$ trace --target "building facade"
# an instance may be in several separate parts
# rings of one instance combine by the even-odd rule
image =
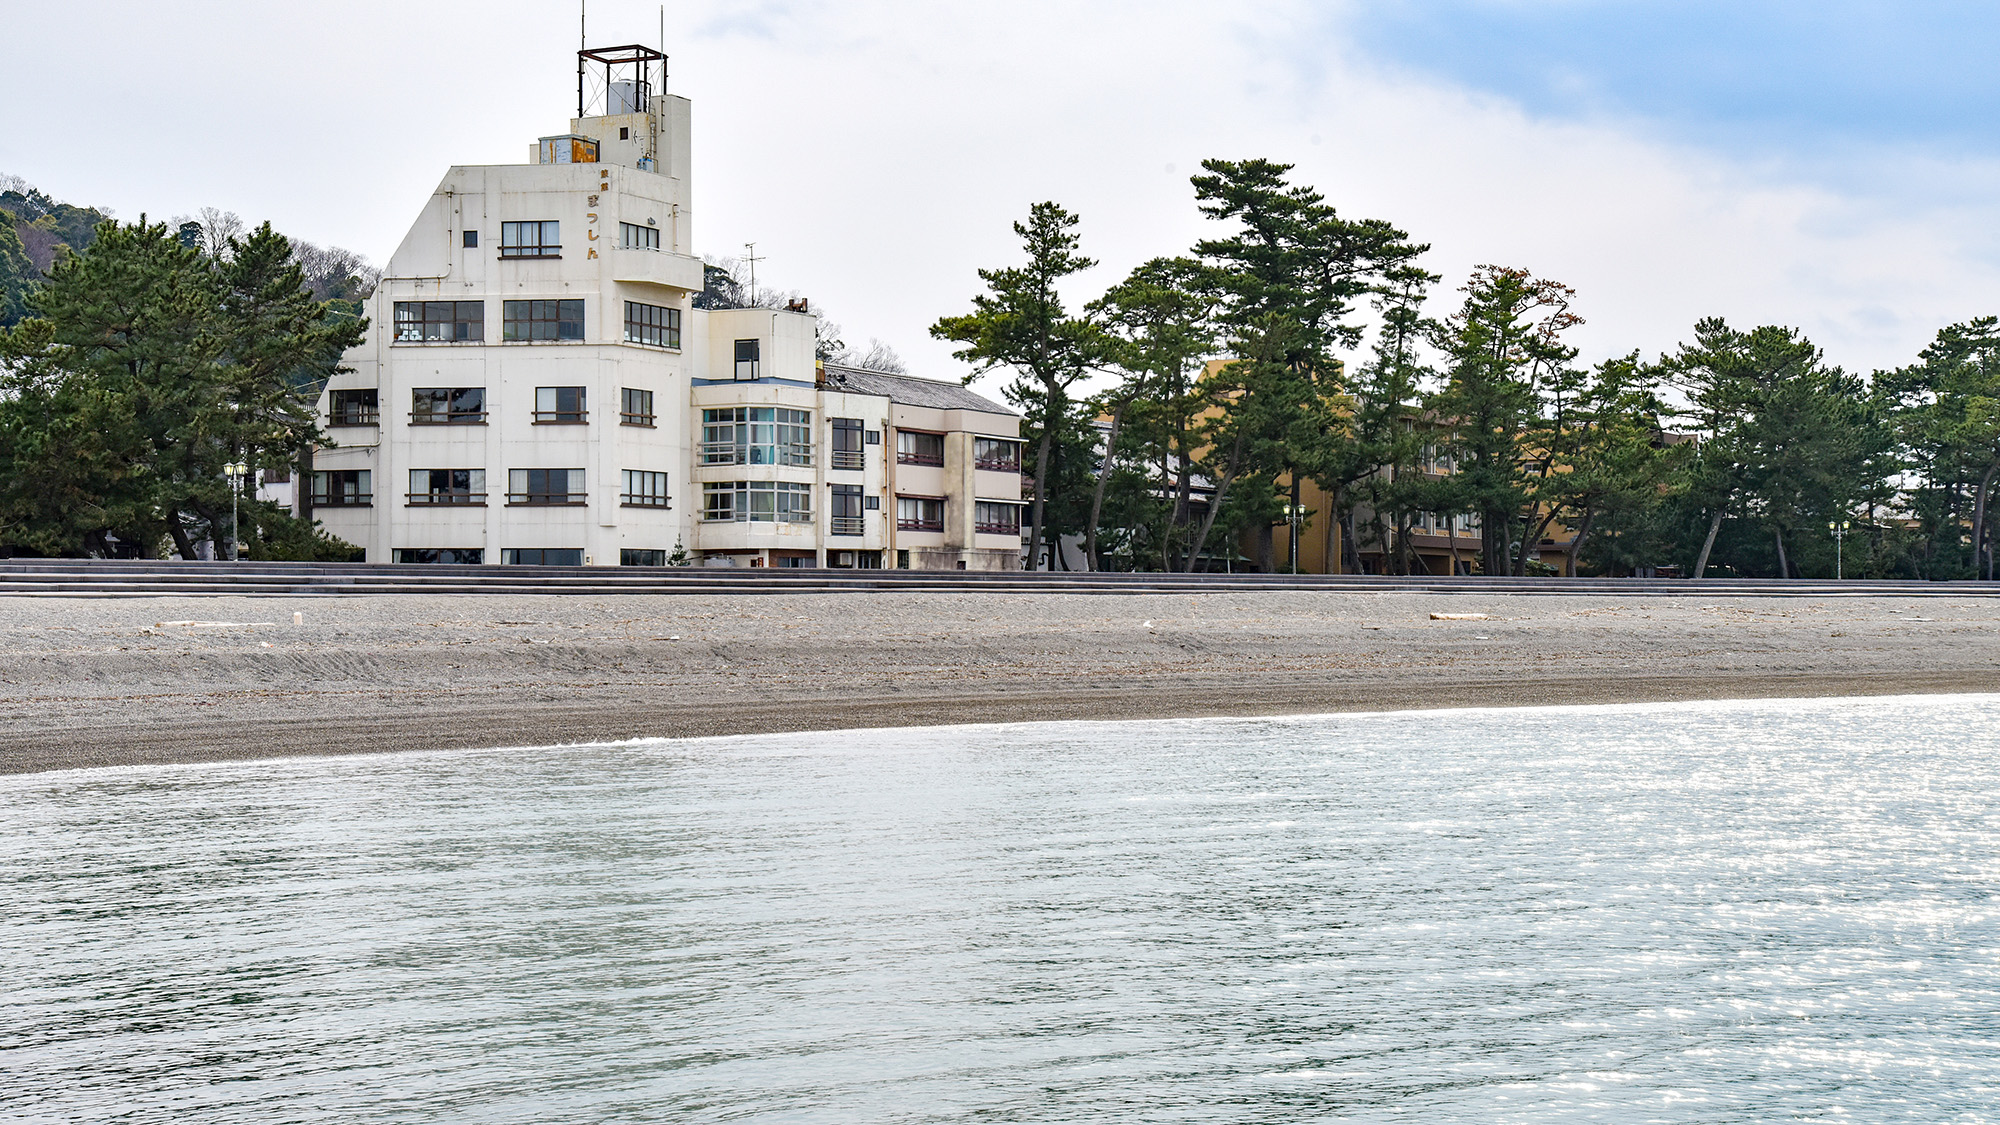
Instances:
[[[705,565],[1018,569],[1021,493],[1019,416],[957,384],[818,363],[815,318],[800,308],[697,309],[705,268],[693,250],[688,100],[663,93],[664,58],[646,47],[580,52],[578,112],[567,133],[539,139],[525,165],[451,167],[388,264],[370,307],[371,332],[321,398],[321,422],[330,439],[300,500],[329,532],[364,549],[367,562],[660,566],[678,555]],[[593,105],[583,92],[601,67]]]

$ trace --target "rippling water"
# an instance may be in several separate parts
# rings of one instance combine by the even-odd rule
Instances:
[[[2000,757],[2000,696],[1450,712],[1280,720],[1021,725],[77,772],[0,780],[0,1118],[31,1121],[372,1122],[725,1121],[1991,1121],[2000,1098]]]

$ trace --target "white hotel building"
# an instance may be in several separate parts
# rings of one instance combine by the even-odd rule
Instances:
[[[678,544],[703,565],[1019,569],[1022,555],[1019,416],[958,384],[816,363],[815,319],[804,311],[694,308],[705,270],[693,252],[688,100],[663,93],[664,57],[642,46],[579,52],[579,111],[567,134],[540,139],[526,165],[452,166],[390,261],[370,307],[371,333],[330,383],[320,406],[331,444],[317,452],[308,503],[329,532],[365,549],[367,561],[661,566]]]

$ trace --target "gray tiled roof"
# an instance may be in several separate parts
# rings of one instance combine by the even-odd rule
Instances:
[[[1015,412],[975,393],[960,384],[831,364],[825,364],[828,387],[859,394],[885,397],[896,403],[923,408],[954,410],[969,410],[1015,416]]]

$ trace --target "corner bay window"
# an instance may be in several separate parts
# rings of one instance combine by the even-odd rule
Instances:
[[[372,506],[371,470],[333,470],[312,472],[310,503],[315,507],[338,507],[342,506],[363,507]]]
[[[659,250],[660,246],[660,230],[656,227],[620,222],[620,242],[622,248]]]
[[[378,390],[374,388],[361,389],[336,390],[329,392],[328,424],[333,426],[352,425],[375,425],[378,421]]]
[[[943,466],[943,434],[906,431],[897,432],[897,462],[902,464]]]
[[[445,564],[478,565],[483,562],[483,549],[401,548],[394,551],[394,562],[401,564]]]
[[[711,522],[812,522],[811,485],[786,482],[739,482],[710,482],[704,485],[704,501],[703,520]]]
[[[654,397],[653,391],[633,388],[621,388],[621,399],[620,424],[632,426],[651,427],[655,426]]]
[[[834,484],[830,486],[831,495],[828,516],[828,534],[839,536],[858,536],[865,533],[865,518],[863,514],[863,491],[860,485]]]
[[[621,504],[629,507],[669,508],[668,473],[624,469]]]
[[[509,548],[502,550],[502,564],[508,565],[583,566],[583,552],[580,548],[566,549],[533,549]]]
[[[584,339],[584,301],[579,299],[503,301],[503,341],[580,341]]]
[[[681,345],[681,309],[659,306],[627,301],[625,305],[625,342],[679,349]]]
[[[812,465],[812,420],[810,411],[770,407],[737,407],[703,410],[702,463],[712,465],[746,464],[808,467]]]
[[[996,471],[1021,472],[1021,443],[1013,440],[983,437],[974,437],[974,462],[977,469]]]
[[[400,301],[394,303],[393,314],[396,342],[484,342],[483,301]]]
[[[975,532],[982,534],[1000,534],[1018,537],[1021,532],[1020,506],[1012,503],[976,501],[974,514]]]
[[[898,496],[897,501],[897,525],[899,530],[910,531],[943,531],[944,501],[940,498]]]
[[[859,470],[864,468],[863,447],[864,443],[861,419],[831,418],[832,442],[830,450],[830,468],[837,470]]]
[[[554,258],[560,256],[560,222],[551,220],[506,222],[502,223],[502,239],[500,253],[501,258]]]
[[[507,502],[517,506],[557,506],[586,504],[587,499],[582,468],[568,469],[510,469]]]
[[[483,403],[484,388],[413,388],[411,418],[412,424],[485,424],[486,414]]]
[[[587,422],[586,397],[586,387],[537,387],[536,392],[536,406],[533,416],[533,424],[581,424]]]
[[[412,469],[409,474],[408,506],[438,506],[447,505],[484,506],[487,500],[485,473],[484,469]]]

